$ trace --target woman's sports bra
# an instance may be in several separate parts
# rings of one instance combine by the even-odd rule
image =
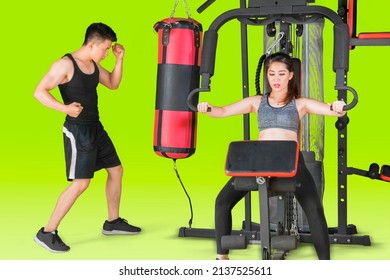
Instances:
[[[282,107],[275,108],[270,105],[268,101],[269,93],[264,94],[258,110],[258,127],[260,131],[271,128],[280,128],[290,130],[298,133],[299,129],[300,122],[299,115],[294,98],[287,104]]]

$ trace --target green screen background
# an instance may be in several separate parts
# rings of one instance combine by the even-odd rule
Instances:
[[[157,156],[153,151],[153,134],[157,63],[157,35],[152,27],[156,22],[170,16],[175,1],[75,1],[57,2],[43,0],[26,3],[16,1],[3,3],[1,9],[0,23],[2,27],[1,60],[1,91],[2,104],[0,112],[1,133],[0,188],[0,259],[168,259],[213,259],[215,252],[214,240],[198,238],[177,238],[179,228],[188,226],[190,214],[187,199],[174,172],[172,160]],[[99,85],[99,99],[101,119],[116,146],[125,170],[121,208],[121,215],[144,230],[140,235],[106,237],[101,234],[102,224],[106,218],[105,185],[105,171],[98,172],[87,191],[82,195],[62,222],[59,229],[62,239],[73,248],[69,254],[51,254],[32,241],[39,228],[45,225],[60,193],[68,184],[65,177],[61,128],[65,115],[46,108],[33,98],[33,90],[52,63],[66,53],[78,49],[82,43],[86,27],[91,23],[100,21],[108,24],[117,32],[118,40],[126,49],[123,80],[119,89],[113,92]],[[358,47],[351,52],[348,82],[359,94],[359,102],[356,108],[349,112],[348,165],[367,170],[371,163],[390,164],[389,136],[387,131],[390,99],[388,86],[390,51],[389,47]],[[197,151],[191,158],[176,161],[182,179],[191,197],[194,210],[193,228],[213,228],[214,198],[227,179],[223,168],[228,142],[242,139],[242,116],[216,120],[200,114],[198,120]],[[348,222],[357,225],[359,234],[370,235],[372,246],[350,245],[331,245],[332,259],[390,259],[390,247],[388,218],[390,207],[388,200],[390,189],[386,182],[355,176],[348,176]],[[235,20],[224,25],[219,33],[215,73],[211,92],[201,94],[201,98],[219,106],[241,99],[241,72],[239,22]],[[334,126],[336,119],[329,116],[326,120],[325,147],[325,185],[324,205],[329,226],[337,226],[337,132]],[[386,10],[390,7],[386,0],[371,2],[359,1],[358,32],[377,31],[390,31]],[[326,20],[324,34],[324,62],[325,101],[330,102],[336,99],[335,76],[332,70],[333,41],[332,24]],[[212,21],[224,11],[238,7],[239,0],[217,1],[201,15],[195,11],[205,0],[188,1],[193,18],[201,22],[205,31]],[[251,89],[254,93],[254,74],[257,60],[262,51],[261,27],[249,27],[249,40]],[[289,259],[317,259],[312,244],[300,244],[298,250],[290,252]],[[254,245],[243,251],[232,251],[231,259],[259,259],[259,246]],[[234,227],[238,229],[243,219],[243,202],[234,209]],[[321,0],[314,3],[337,10],[337,1]],[[176,12],[176,17],[187,17],[181,2]],[[112,70],[113,53],[102,64]],[[258,219],[258,204],[254,199],[253,208],[254,219]],[[252,136],[256,135],[256,125],[252,125]],[[58,90],[53,90],[53,95],[59,98]]]

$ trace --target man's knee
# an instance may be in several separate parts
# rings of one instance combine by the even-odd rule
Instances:
[[[73,179],[71,186],[77,190],[79,194],[83,193],[88,187],[90,183],[90,179],[75,179],[74,181]]]
[[[107,169],[107,170],[109,177],[114,178],[121,178],[123,175],[123,166],[121,165],[119,165],[114,167],[108,168]]]

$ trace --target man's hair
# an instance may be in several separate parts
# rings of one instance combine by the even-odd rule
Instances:
[[[100,41],[109,40],[116,43],[117,39],[116,34],[110,27],[103,23],[93,23],[87,28],[83,45],[86,45],[88,42],[93,41]]]

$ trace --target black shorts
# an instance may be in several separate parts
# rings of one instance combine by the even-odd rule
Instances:
[[[100,122],[92,124],[84,125],[77,124],[66,121],[63,127],[64,145],[66,165],[66,171],[67,179],[70,181],[74,179],[88,179],[93,178],[94,172],[103,168],[108,168],[117,166],[121,164],[120,160],[113,144],[107,133]]]

